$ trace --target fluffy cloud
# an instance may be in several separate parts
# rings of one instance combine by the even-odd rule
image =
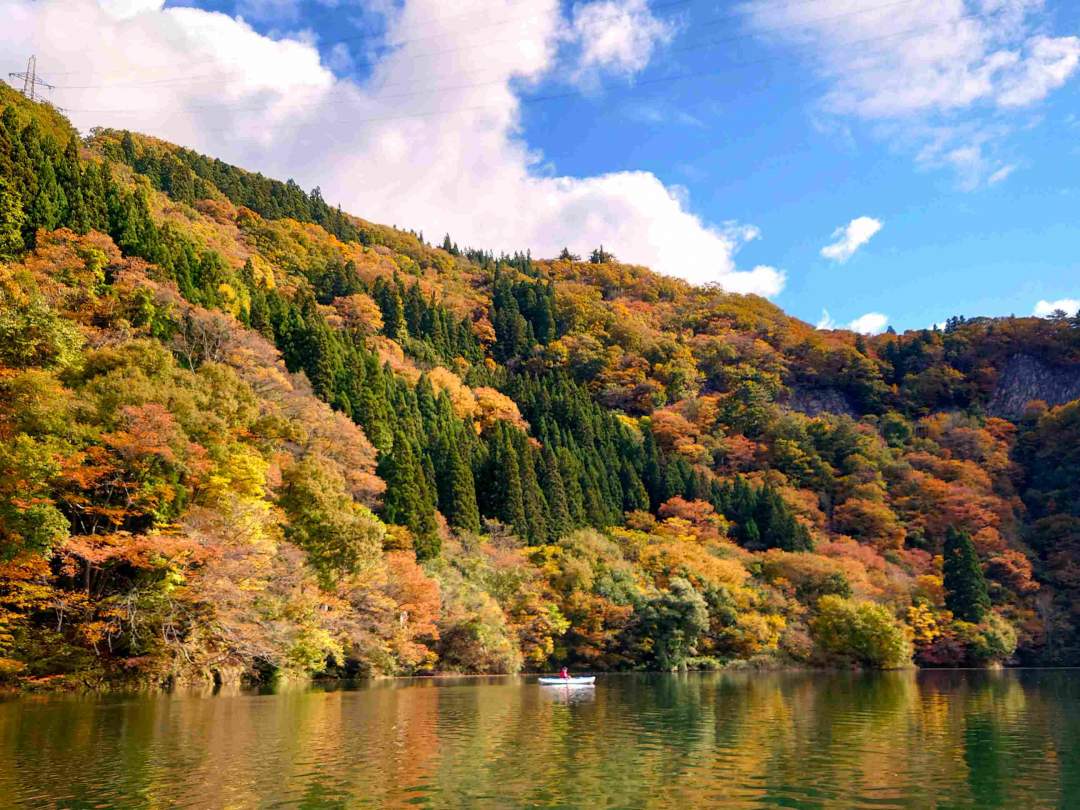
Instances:
[[[879,220],[866,216],[861,216],[852,220],[845,226],[838,227],[832,234],[834,241],[821,249],[820,253],[823,257],[839,263],[843,263],[850,259],[858,249],[870,241],[873,236],[880,231],[883,226]]]
[[[114,17],[122,19],[147,11],[158,11],[164,6],[164,0],[100,0],[100,4],[108,13]]]
[[[1041,100],[1054,90],[1062,86],[1075,73],[1080,62],[1080,38],[1075,36],[1057,37],[1035,36],[1025,44],[1025,55],[1019,59],[1016,69],[1004,79],[999,87],[995,100],[1002,107],[1025,106]]]
[[[579,46],[580,52],[574,78],[578,83],[595,81],[595,73],[603,71],[630,76],[639,72],[647,65],[656,46],[669,41],[674,31],[671,25],[653,16],[645,0],[596,0],[589,3],[574,5],[567,38]]]
[[[1010,129],[999,125],[999,112],[1034,105],[1070,79],[1080,66],[1080,38],[1073,36],[1051,37],[1042,32],[1044,0],[915,0],[869,7],[861,0],[824,0],[812,3],[777,4],[769,0],[751,0],[744,8],[753,26],[760,32],[804,50],[830,85],[822,104],[832,114],[873,122],[878,133],[891,141],[908,142],[924,165],[956,167],[963,187],[972,188],[1005,169],[1006,161],[992,153]]]
[[[821,318],[816,325],[817,329],[822,330],[845,329],[859,333],[871,335],[883,332],[888,327],[888,316],[884,314],[875,312],[866,313],[845,325],[839,325],[832,318],[827,310],[823,309]]]
[[[63,69],[66,81],[57,80],[56,100],[82,129],[102,125],[146,131],[275,177],[295,177],[305,188],[320,184],[326,198],[366,218],[423,230],[428,236],[450,232],[458,243],[500,250],[531,249],[536,255],[554,255],[566,243],[582,252],[602,243],[624,258],[697,283],[715,282],[734,290],[774,296],[783,287],[783,273],[766,266],[738,270],[734,254],[756,231],[704,222],[687,208],[684,195],[650,173],[630,171],[583,177],[554,176],[520,134],[520,90],[558,69],[557,54],[566,52],[566,30],[596,13],[580,7],[567,23],[556,0],[460,0],[448,16],[442,0],[410,0],[388,12],[382,55],[363,84],[336,76],[309,40],[265,38],[240,19],[187,7],[162,8],[161,0],[0,0],[0,50],[18,55],[33,41],[40,65]],[[615,41],[582,40],[579,63],[607,71],[633,72],[662,37],[653,27],[644,2],[606,2],[621,21]],[[644,35],[632,34],[632,24],[644,24]]]
[[[884,331],[888,324],[888,319],[887,315],[881,313],[871,312],[863,315],[855,319],[848,324],[847,328],[852,331],[864,334],[878,334]]]
[[[1057,312],[1062,311],[1071,316],[1080,311],[1080,299],[1066,298],[1053,301],[1041,300],[1034,306],[1033,315],[1040,317],[1047,317],[1051,316]]]

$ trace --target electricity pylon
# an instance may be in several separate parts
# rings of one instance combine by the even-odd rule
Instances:
[[[40,96],[37,89],[40,86],[50,90],[54,89],[52,85],[39,78],[36,73],[36,56],[32,54],[29,58],[26,71],[9,73],[9,78],[19,79],[23,79],[23,85],[22,94],[32,101],[36,101]]]

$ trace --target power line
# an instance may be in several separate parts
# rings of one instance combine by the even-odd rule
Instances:
[[[418,119],[501,108],[501,105],[487,104],[466,107],[354,119],[349,119],[348,123],[357,125],[401,120]],[[988,18],[993,13],[964,15],[944,23],[939,23],[876,36],[836,43],[838,47],[854,46],[896,38],[915,36],[939,29],[963,20]],[[729,71],[729,67],[718,69],[694,71],[642,80],[633,85],[630,90],[691,79],[722,75]],[[527,97],[521,97],[517,100],[523,105],[528,105],[579,97],[583,91],[572,90],[563,92]],[[737,64],[733,69],[742,69],[797,58],[797,56],[766,57]],[[236,125],[227,127],[211,128],[204,131],[217,132],[235,131]],[[276,129],[259,123],[260,131]],[[810,86],[824,85],[832,81],[828,79]]]
[[[109,87],[148,87],[163,84],[198,82],[204,81],[213,82],[219,81],[222,73],[216,72],[197,76],[186,75],[145,82],[78,85],[59,85],[59,89],[105,89]],[[413,57],[412,61],[420,61],[451,53],[474,49],[478,46],[476,42],[449,48],[427,50],[423,53]],[[470,29],[469,34],[521,21],[546,17],[546,13],[534,13],[529,15],[509,18]],[[323,40],[318,43],[320,47],[325,48],[360,40],[367,38],[370,34],[359,34],[332,40]],[[394,41],[388,44],[388,48],[395,49],[407,45],[439,38],[441,34]],[[667,2],[650,6],[648,11],[652,12],[689,4],[696,0],[669,0]],[[599,20],[619,18],[624,13],[621,9],[614,12],[601,16]],[[823,2],[827,0],[796,0],[786,5],[795,6],[807,3]],[[466,15],[451,15],[437,20],[449,19]],[[296,42],[297,40],[282,39],[273,42]],[[731,14],[721,18],[726,20],[739,15]],[[470,12],[466,14],[477,14],[482,12]],[[519,39],[512,41],[520,42],[525,40]],[[519,0],[519,4],[527,0]]]
[[[773,31],[782,31],[791,28],[800,28],[812,26],[821,23],[882,10],[893,7],[912,4],[923,0],[894,0],[892,2],[848,12],[818,18],[790,26],[774,28]],[[499,79],[486,82],[470,84],[444,85],[411,92],[386,95],[375,95],[368,97],[374,101],[394,100],[447,91],[472,89],[504,83],[505,79]],[[682,53],[712,48],[753,37],[751,34],[737,34],[731,36],[690,43],[665,49],[665,54]],[[709,27],[719,21],[699,25],[699,28]]]
[[[472,28],[470,33],[504,26],[514,22],[544,18],[548,16],[549,12],[539,12]],[[666,0],[666,2],[646,6],[647,11],[651,13],[692,3],[695,0]],[[396,48],[404,45],[427,41],[439,38],[442,34],[433,34],[427,36],[389,42],[390,47]],[[627,13],[622,9],[617,9],[609,15],[601,15],[600,19],[616,19]],[[360,36],[352,36],[335,41],[326,43],[332,45],[341,44],[363,38],[361,34]],[[474,46],[470,45],[444,51],[440,53],[452,52]],[[440,52],[429,52],[425,55],[439,55]]]
[[[521,16],[511,17],[470,28],[469,35],[479,31],[506,26],[516,22],[546,17],[547,13],[541,12]],[[142,82],[125,85],[112,84],[111,86],[147,86],[162,83],[217,80],[221,74],[215,73],[198,76],[177,76],[152,82]],[[331,40],[321,40],[317,43],[321,48],[326,48],[370,38],[371,33],[361,33]],[[443,34],[434,34],[426,36],[392,41],[386,44],[386,49],[397,49],[403,46],[440,38]],[[447,49],[428,50],[413,59],[418,60],[478,47],[476,42],[465,45]],[[690,4],[697,0],[666,0],[668,1],[648,7],[649,12]],[[451,19],[485,13],[481,10],[420,21],[419,25],[430,25]],[[96,84],[98,85],[61,85],[61,89],[99,89],[110,85]],[[599,19],[615,19],[625,13],[620,9]],[[302,42],[299,40],[286,37],[272,42]],[[791,5],[798,5],[804,2],[821,2],[825,0],[798,0]],[[69,71],[58,75],[85,75],[78,71]],[[508,5],[521,5],[528,0],[518,0]],[[140,75],[146,72],[140,69],[135,69]]]
[[[389,101],[450,91],[474,89],[505,84],[508,78],[501,77],[490,81],[429,87],[405,93],[367,96],[366,100],[372,102]],[[893,0],[886,3],[837,14],[823,16],[791,25],[774,28],[773,32],[806,28],[819,24],[872,13],[890,8],[913,4],[922,0]],[[692,43],[668,50],[674,53],[712,48],[755,37],[753,33],[744,33],[718,39]],[[252,105],[195,105],[187,109],[200,109],[242,112],[266,109],[266,104]],[[97,115],[138,114],[144,110],[138,109],[91,109],[83,108],[70,111]],[[717,24],[717,20],[697,26],[702,28]],[[964,20],[964,16],[943,23],[950,24]],[[639,80],[637,85],[646,84],[656,80]],[[577,90],[558,96],[578,95]],[[813,2],[821,0],[802,0],[802,2]],[[966,15],[973,17],[981,15]]]
[[[157,80],[122,83],[105,83],[81,85],[59,85],[59,89],[101,89],[129,87],[138,88],[177,84],[219,83],[223,76],[245,75],[246,71],[225,72],[217,71],[198,75],[177,75]],[[454,47],[431,50],[411,56],[408,63],[418,63],[440,56],[478,48],[476,42],[471,42]],[[829,1],[825,0],[789,0],[770,4],[761,4],[760,8],[773,12],[781,12],[800,7]],[[714,27],[727,21],[745,16],[743,10],[737,10],[693,24],[695,30]],[[664,3],[649,6],[648,11],[653,12],[691,3],[696,0],[670,0]],[[319,45],[324,48],[363,38],[367,35],[358,35],[335,40],[320,41]],[[525,17],[508,18],[492,25],[503,25],[524,19],[531,19],[541,15],[533,14]],[[425,37],[398,41],[391,44],[393,48],[432,38]],[[392,82],[380,86],[381,88],[401,86],[408,86],[412,82]],[[622,15],[621,10],[599,19],[614,19]],[[522,38],[511,41],[503,37],[502,43],[526,41]],[[467,73],[477,73],[486,70],[487,66]],[[137,71],[141,76],[147,73],[140,67]],[[283,39],[274,42],[295,42],[295,40]],[[860,9],[853,13],[865,13],[868,9]],[[470,33],[483,29],[473,28]]]
[[[450,20],[479,15],[485,15],[490,13],[490,9],[478,9],[474,10],[436,17],[430,17],[415,24],[426,27]],[[306,24],[314,20],[320,20],[342,13],[341,8],[329,8],[324,11],[305,15],[302,21]],[[359,34],[339,40],[328,40],[320,43],[324,45],[331,45],[363,38],[370,34]],[[52,73],[58,76],[81,75],[94,75],[93,73],[87,74],[83,71],[64,71]],[[504,7],[511,7],[523,5],[532,0],[513,0],[506,3]],[[230,15],[223,12],[217,12],[236,20],[243,20],[241,15]],[[289,41],[297,43],[301,40],[285,38],[273,41],[277,42]],[[696,0],[675,0],[674,4],[690,3]],[[507,18],[507,22],[530,17]],[[303,31],[295,31],[297,35]],[[140,74],[145,72],[139,69]]]

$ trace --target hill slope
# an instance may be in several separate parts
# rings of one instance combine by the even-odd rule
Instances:
[[[1080,538],[1076,417],[1080,322],[1070,318],[952,321],[945,330],[872,337],[815,330],[762,299],[691,286],[596,252],[590,261],[491,255],[358,219],[299,189],[143,136],[100,130],[83,142],[53,110],[0,89],[0,461],[0,675],[16,683],[168,683],[343,672],[510,671],[565,663],[588,668],[707,666],[741,660],[886,666],[1078,661],[1076,553]]]

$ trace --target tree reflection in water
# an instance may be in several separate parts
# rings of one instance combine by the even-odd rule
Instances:
[[[523,678],[474,678],[375,682],[357,687],[293,688],[273,694],[247,694],[21,698],[0,703],[0,794],[13,802],[61,805],[248,807],[279,803],[310,808],[379,806],[608,806],[627,807],[779,805],[789,807],[1054,807],[1080,801],[1080,677],[1068,671],[998,672],[730,673],[602,676],[594,689],[542,688]]]

